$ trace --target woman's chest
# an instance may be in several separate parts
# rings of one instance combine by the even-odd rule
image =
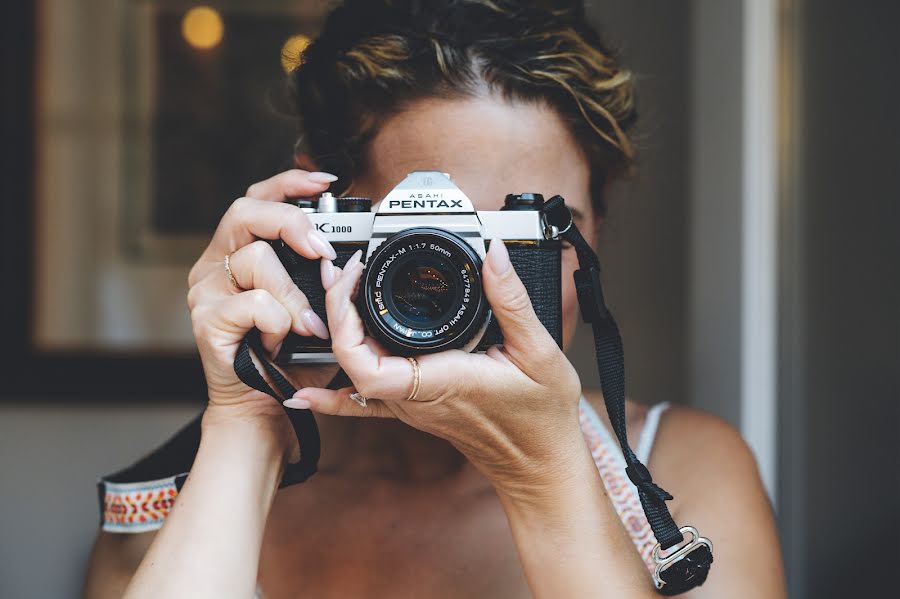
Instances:
[[[462,499],[450,496],[395,498],[392,503],[336,500],[298,517],[290,517],[277,505],[268,526],[260,564],[260,586],[264,599],[276,599],[284,597],[348,598],[361,597],[530,597],[505,515],[493,493]]]

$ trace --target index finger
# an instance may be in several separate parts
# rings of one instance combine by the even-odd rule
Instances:
[[[345,267],[341,276],[326,293],[326,307],[332,340],[332,350],[337,360],[358,391],[368,397],[377,398],[386,402],[407,400],[416,390],[415,397],[419,402],[431,401],[444,397],[459,384],[458,373],[465,372],[473,355],[457,350],[453,350],[418,357],[416,367],[405,357],[389,355],[379,344],[365,334],[364,325],[351,298],[352,292],[363,270],[362,265],[353,259]]]
[[[310,172],[298,169],[291,169],[259,182],[255,183],[248,188],[245,195],[251,198],[268,201],[282,202],[290,198],[310,196],[320,193],[326,189],[328,185],[338,179],[334,174],[320,172]]]
[[[235,201],[223,217],[209,244],[198,261],[191,270],[188,279],[189,285],[193,285],[214,268],[222,268],[222,262],[226,254],[231,254],[259,239],[270,240],[282,240],[292,249],[300,255],[312,260],[324,257],[333,260],[336,256],[335,250],[324,237],[313,229],[307,215],[300,209],[290,204],[264,201],[243,197]]]

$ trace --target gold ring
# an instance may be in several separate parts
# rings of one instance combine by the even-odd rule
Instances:
[[[413,385],[411,393],[406,399],[406,401],[414,401],[419,390],[421,379],[421,372],[420,367],[416,359],[412,357],[407,357],[407,359],[413,367]]]
[[[230,266],[230,254],[226,254],[224,258],[224,265],[226,273],[231,283],[236,288],[241,291],[246,290],[240,286],[234,276]]]

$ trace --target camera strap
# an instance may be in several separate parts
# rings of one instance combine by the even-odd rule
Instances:
[[[545,224],[553,229],[553,233],[572,245],[576,251],[580,268],[574,274],[577,295],[583,320],[592,327],[598,369],[604,401],[611,424],[625,458],[627,476],[636,487],[644,513],[658,542],[652,554],[657,565],[654,581],[660,593],[667,596],[680,594],[702,584],[706,579],[712,560],[712,545],[692,527],[678,528],[664,503],[673,496],[653,482],[648,469],[638,458],[630,446],[627,438],[625,412],[625,380],[623,344],[618,327],[604,300],[600,275],[601,271],[599,259],[594,251],[580,233],[563,198],[557,195],[545,203],[542,209]],[[669,550],[684,544],[662,556],[660,550]],[[691,539],[685,543],[684,533],[691,534]]]
[[[234,362],[235,373],[244,384],[258,391],[268,394],[281,404],[295,432],[300,448],[300,461],[286,464],[280,486],[283,487],[304,482],[316,472],[320,453],[320,435],[314,415],[310,410],[296,410],[283,407],[282,401],[291,397],[298,391],[287,379],[266,357],[267,353],[263,348],[259,330],[253,327],[240,344]],[[273,390],[253,363],[251,349],[256,354],[278,391]],[[340,371],[328,386],[334,389],[337,381],[343,377]]]

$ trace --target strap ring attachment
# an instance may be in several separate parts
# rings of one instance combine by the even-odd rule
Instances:
[[[661,578],[661,574],[695,550],[705,546],[711,554],[713,550],[712,544],[710,540],[700,535],[697,529],[691,526],[684,526],[679,529],[679,533],[691,535],[691,539],[671,554],[664,556],[660,555],[662,549],[660,543],[657,543],[652,552],[652,557],[656,567],[652,577],[657,589],[661,589],[666,585],[666,581]]]
[[[574,226],[574,219],[570,209],[566,206],[563,198],[557,195],[550,199],[543,207],[541,218],[544,230],[545,239],[557,239],[568,232]]]

